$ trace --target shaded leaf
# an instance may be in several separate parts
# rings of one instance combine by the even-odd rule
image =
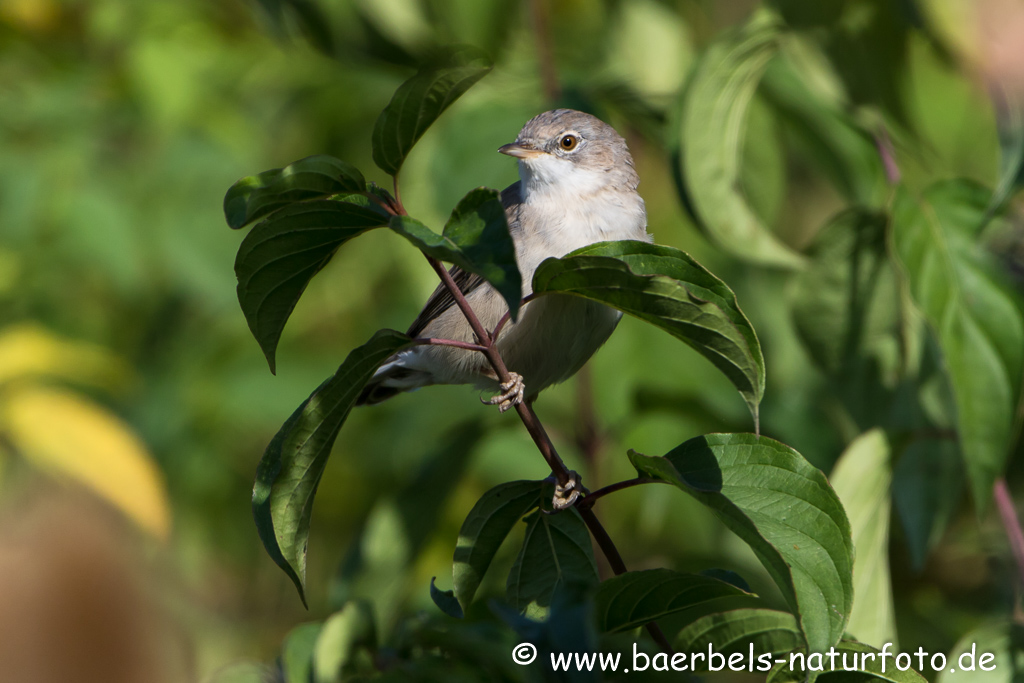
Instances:
[[[800,615],[800,626],[812,651],[827,649],[842,637],[852,606],[852,544],[850,527],[840,501],[822,473],[791,448],[773,440],[748,434],[711,434],[689,440],[662,457],[648,457],[630,450],[630,460],[641,474],[670,482],[703,503],[727,526],[751,547],[795,613]]]
[[[926,679],[912,668],[901,672],[894,662],[893,651],[889,650],[885,659],[881,657],[879,650],[859,642],[844,640],[834,648],[835,655],[832,659],[822,652],[814,652],[805,658],[803,653],[797,653],[785,659],[783,664],[777,664],[768,675],[765,683],[807,683],[824,677],[835,676],[845,680],[852,675],[863,674],[854,680],[877,679],[894,683],[925,683]],[[797,666],[791,669],[789,663],[793,663]],[[833,658],[835,663],[833,668],[830,662]]]
[[[926,439],[914,441],[905,448],[897,461],[893,475],[892,496],[903,530],[913,569],[919,573],[923,568],[929,553],[936,546],[959,505],[964,487],[963,464],[956,442],[949,439]]]
[[[759,81],[769,61],[777,51],[778,27],[762,14],[742,29],[729,32],[711,44],[699,60],[682,97],[677,125],[678,147],[674,153],[685,196],[684,200],[701,229],[723,249],[738,257],[760,264],[793,268],[802,264],[800,255],[778,240],[768,227],[758,218],[741,190],[741,165],[746,115]]]
[[[629,630],[669,615],[684,611],[705,603],[726,598],[751,595],[733,585],[713,578],[665,569],[653,569],[642,571],[633,571],[607,579],[600,584],[595,595],[595,612],[598,628],[602,632],[617,632]]]
[[[268,446],[258,466],[252,502],[257,529],[268,554],[292,579],[305,603],[304,588],[307,540],[314,496],[335,439],[362,389],[379,366],[393,354],[411,345],[408,337],[392,330],[380,330],[366,343],[351,352],[335,374],[314,391],[287,420]]]
[[[1009,621],[988,622],[966,633],[955,645],[949,655],[947,667],[936,674],[936,683],[1012,683],[1020,679],[1020,673],[1024,665],[1024,627]],[[982,657],[987,654],[992,656],[981,662]],[[948,670],[956,668],[955,674]],[[986,670],[980,668],[983,662]]]
[[[492,69],[492,62],[482,51],[467,46],[459,48],[440,59],[426,65],[415,75],[400,86],[376,122],[372,136],[374,161],[380,168],[391,175],[397,175],[408,153],[426,130],[449,106]]]
[[[344,161],[325,155],[317,155],[302,159],[282,168],[270,170],[238,180],[227,192],[224,199],[224,210],[226,221],[231,228],[237,229],[288,205],[299,202],[333,195],[366,191],[366,183],[358,169]]]
[[[804,639],[796,619],[792,614],[768,609],[739,609],[707,615],[689,624],[676,636],[674,644],[677,651],[688,653],[706,652],[710,645],[715,652],[727,655],[737,652],[747,653],[752,649],[756,655],[785,653],[804,647]],[[760,656],[756,667],[764,666]],[[774,663],[769,659],[769,667]]]
[[[315,683],[334,683],[342,680],[343,674],[357,648],[364,647],[372,651],[376,648],[377,640],[375,619],[370,605],[363,601],[352,601],[324,621],[316,640],[313,655],[313,670]]]
[[[830,481],[841,501],[849,519],[856,556],[853,574],[853,582],[855,599],[846,629],[862,641],[879,647],[888,642],[896,646],[896,630],[894,608],[889,566],[889,530],[891,506],[890,489],[892,481],[891,454],[888,440],[882,429],[874,429],[865,433],[850,443],[837,462],[830,476]]]
[[[367,230],[387,225],[388,215],[366,198],[351,195],[346,201],[314,200],[288,206],[257,225],[248,233],[240,246],[235,263],[238,299],[250,329],[267,358],[271,371],[275,371],[275,353],[282,331],[296,304],[313,276],[327,264],[341,245]]]
[[[453,575],[454,595],[464,611],[468,608],[482,579],[495,555],[506,537],[518,521],[532,509],[540,505],[542,481],[514,481],[499,485],[489,490],[477,501],[462,525],[453,559]],[[447,602],[434,602],[447,613],[451,614],[446,607],[451,607]]]
[[[523,544],[508,576],[506,591],[509,602],[518,609],[523,610],[533,603],[542,607],[550,605],[552,595],[558,588],[568,585],[594,585],[599,581],[589,533],[579,513],[574,508],[553,514],[546,514],[538,509],[524,520],[527,526]]]
[[[431,257],[456,265],[468,272],[480,275],[503,296],[515,320],[522,298],[522,280],[517,264],[515,246],[509,233],[505,211],[498,191],[486,188],[479,188],[470,192],[457,204],[440,236],[422,223],[407,216],[396,216],[391,219],[390,227]]]
[[[993,90],[993,96],[997,117],[997,125],[1000,147],[999,173],[997,183],[990,200],[988,211],[989,215],[999,212],[1013,195],[1024,185],[1024,112],[1019,98],[999,90]]]
[[[726,285],[686,254],[676,249],[637,241],[600,242],[575,251],[560,259],[547,259],[538,267],[534,276],[533,289],[535,294],[558,292],[578,296],[607,304],[657,326],[689,345],[708,359],[728,377],[741,393],[756,421],[758,417],[758,407],[764,392],[765,370],[759,342],[752,326],[738,306],[735,295]]]
[[[903,267],[911,295],[935,333],[953,389],[957,411],[958,433],[973,497],[979,509],[987,507],[993,482],[1002,472],[1013,440],[1015,413],[1020,397],[1022,368],[1024,364],[1024,317],[1010,294],[999,281],[989,255],[976,241],[984,222],[990,194],[984,188],[967,181],[947,181],[931,186],[919,200],[903,188],[898,192],[894,206],[892,236],[893,250]]]

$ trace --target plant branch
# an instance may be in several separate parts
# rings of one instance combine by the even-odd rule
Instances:
[[[510,312],[508,309],[501,318],[491,333],[491,339],[497,339],[500,332],[510,319]],[[531,294],[522,299],[520,309],[521,311],[523,306],[536,298],[536,294]]]
[[[590,493],[578,503],[577,507],[580,508],[584,507],[589,508],[601,498],[611,493],[633,487],[639,485],[651,483],[656,483],[660,480],[646,477],[638,477],[633,479],[621,481],[604,487]]]
[[[607,559],[613,571],[617,576],[626,573],[627,569],[623,560],[614,543],[592,510],[587,506],[577,505],[577,509],[598,545]],[[646,625],[648,632],[663,651],[670,654],[673,652],[671,645],[658,625],[652,621]]]
[[[481,352],[486,352],[486,347],[481,345],[456,340],[437,338],[417,338],[412,341],[417,345],[449,346],[469,350]]]
[[[1011,496],[1005,479],[1001,477],[995,481],[993,488],[994,495],[1003,525],[1008,538],[1017,568],[1019,580],[1024,587],[1024,534]]]
[[[531,24],[534,34],[534,39],[545,98],[550,102],[556,101],[561,96],[561,90],[555,65],[553,51],[548,26],[546,6],[544,6],[545,0],[529,0],[529,11]]]

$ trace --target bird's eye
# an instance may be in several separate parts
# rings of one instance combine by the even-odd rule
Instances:
[[[562,149],[566,151],[570,151],[576,148],[578,144],[579,140],[577,136],[573,135],[565,135],[559,140],[559,144]]]

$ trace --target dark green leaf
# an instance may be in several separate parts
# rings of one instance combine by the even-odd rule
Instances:
[[[557,292],[583,297],[609,305],[651,323],[691,346],[709,360],[730,379],[740,392],[757,422],[759,404],[764,392],[765,371],[760,346],[753,328],[738,306],[735,295],[726,285],[686,254],[676,249],[635,241],[595,243],[559,259],[546,259],[534,274],[533,289],[536,294]]]
[[[794,612],[800,615],[801,628],[812,651],[826,649],[842,638],[852,605],[852,544],[850,527],[840,502],[824,475],[794,450],[774,440],[749,434],[712,434],[687,441],[663,457],[648,457],[630,450],[630,458],[639,473],[672,483],[707,506],[719,519],[749,545],[773,579]]]
[[[958,432],[973,496],[979,510],[987,507],[993,482],[1002,472],[1013,441],[1015,414],[1020,397],[1022,369],[1024,365],[1024,319],[1012,297],[1000,283],[989,254],[975,241],[983,225],[990,192],[968,181],[948,181],[931,186],[919,200],[902,188],[897,195],[894,207],[892,241],[896,257],[902,263],[912,297],[935,332],[952,385],[956,403]]]
[[[542,607],[550,605],[551,598],[556,589],[567,584],[596,585],[599,580],[588,529],[576,509],[570,509],[554,514],[547,514],[539,509],[525,519],[527,526],[523,544],[510,572],[507,582],[507,598],[516,609],[524,610],[533,603]]]
[[[893,649],[888,649],[886,658],[882,658],[879,650],[859,642],[844,640],[835,647],[833,658],[823,651],[813,653],[804,657],[802,653],[796,653],[785,659],[784,664],[777,664],[768,675],[766,683],[803,683],[812,682],[823,677],[834,676],[843,680],[863,681],[869,679],[877,679],[891,683],[925,683],[926,679],[913,669],[901,671],[895,666]],[[795,664],[795,669],[788,666],[791,662]]]
[[[366,191],[366,183],[359,170],[344,161],[325,155],[318,155],[302,159],[282,168],[269,170],[254,176],[242,178],[229,189],[224,199],[224,212],[228,225],[234,229],[240,228],[287,205],[311,199],[328,197],[332,195]]]
[[[455,552],[453,567],[454,594],[464,610],[468,608],[486,571],[505,538],[519,520],[532,509],[540,505],[542,481],[513,481],[495,487],[486,492],[476,503],[461,527]]]
[[[686,626],[676,637],[674,645],[677,651],[691,654],[708,651],[709,645],[716,652],[727,655],[737,652],[748,653],[752,645],[755,655],[769,654],[773,655],[785,653],[804,647],[804,639],[796,619],[792,614],[768,609],[739,609],[706,615]],[[773,658],[766,663],[758,659],[755,668],[773,665]]]
[[[902,526],[913,569],[919,573],[923,568],[929,553],[937,545],[960,503],[964,487],[963,463],[955,442],[949,439],[935,439],[916,440],[907,446],[896,462],[892,491],[894,504]]]
[[[313,655],[313,670],[315,683],[333,683],[341,681],[346,668],[358,648],[366,648],[372,651],[376,648],[377,640],[375,619],[370,605],[363,601],[353,601],[348,603],[340,610],[325,620],[317,638]]]
[[[470,192],[458,203],[440,236],[422,223],[407,216],[394,216],[389,226],[431,257],[456,265],[464,270],[481,276],[500,293],[508,305],[514,320],[517,315],[522,296],[522,280],[517,264],[515,246],[510,235],[505,212],[498,191],[486,188],[479,188]]]
[[[730,584],[713,578],[665,569],[628,572],[601,582],[595,596],[595,612],[599,631],[604,632],[617,632],[629,630],[669,615],[684,611],[710,601],[751,595]]]
[[[260,538],[271,557],[292,579],[305,603],[304,587],[307,543],[314,496],[335,439],[363,387],[377,369],[389,356],[411,345],[407,336],[391,330],[380,330],[365,344],[352,351],[335,374],[314,391],[287,420],[268,446],[259,464],[253,491],[253,512]]]
[[[672,133],[678,137],[678,149],[674,151],[687,203],[701,229],[722,248],[743,259],[762,264],[793,268],[803,264],[800,255],[778,240],[768,227],[755,214],[741,189],[741,168],[746,114],[765,68],[777,51],[778,27],[762,15],[740,30],[730,32],[710,45],[699,61],[683,94],[677,130]]]
[[[440,59],[421,68],[419,72],[401,85],[377,120],[373,133],[373,159],[380,168],[391,175],[397,175],[408,153],[426,130],[449,106],[492,69],[492,63],[484,53],[476,48],[462,47]]]
[[[430,595],[432,600],[439,609],[447,615],[459,619],[463,618],[465,613],[463,608],[455,597],[454,590],[443,591],[436,587],[435,583],[436,577],[432,577],[430,584]]]
[[[308,683],[312,682],[313,664],[313,654],[317,639],[322,627],[320,622],[302,624],[291,630],[288,634],[283,645],[281,658],[284,677],[284,683]]]
[[[238,298],[249,327],[267,358],[271,371],[275,371],[275,353],[282,331],[296,304],[313,276],[327,264],[341,245],[369,229],[387,226],[388,215],[364,197],[352,196],[347,201],[313,200],[289,206],[277,212],[256,226],[247,234],[240,247],[235,262]]]
[[[884,198],[885,182],[885,171],[875,143],[870,134],[839,108],[823,101],[810,90],[796,70],[787,60],[780,57],[772,61],[766,71],[759,91],[777,114],[785,129],[791,133],[797,147],[807,155],[849,201],[864,205],[876,205]]]

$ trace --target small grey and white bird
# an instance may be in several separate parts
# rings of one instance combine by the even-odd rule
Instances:
[[[625,141],[610,125],[586,113],[565,108],[542,113],[525,124],[514,143],[504,145],[497,151],[518,158],[520,180],[501,193],[523,283],[523,297],[531,294],[534,271],[545,258],[561,256],[594,242],[628,239],[653,241],[646,231],[645,205],[637,190],[639,179]],[[619,311],[576,297],[554,294],[536,298],[522,307],[517,321],[503,326],[496,345],[513,379],[500,387],[502,393],[486,402],[500,405],[502,411],[575,374],[614,331],[622,315]],[[482,390],[498,390],[498,380],[483,353],[449,346],[419,346],[398,353],[381,366],[358,399],[360,404],[375,404],[403,391],[435,384],[471,384]],[[442,338],[474,343],[474,333],[452,296],[442,285],[435,291],[407,333],[414,337]],[[452,267],[451,274],[484,327],[492,331],[508,310],[503,298],[480,277]]]

